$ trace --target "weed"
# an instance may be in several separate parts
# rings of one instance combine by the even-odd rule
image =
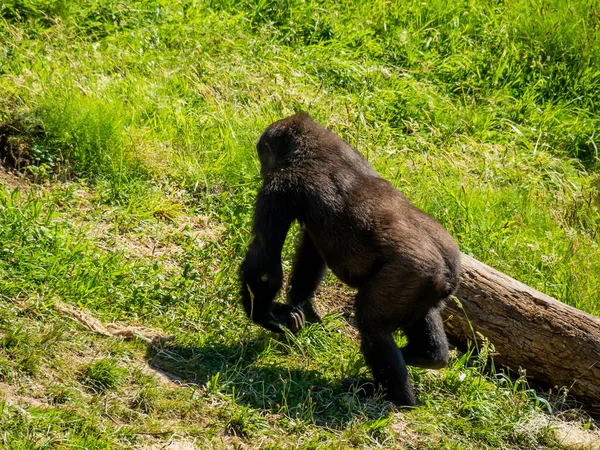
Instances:
[[[100,392],[116,388],[123,380],[126,373],[125,369],[121,368],[114,359],[108,358],[95,361],[87,366],[81,373],[82,382],[95,392]]]

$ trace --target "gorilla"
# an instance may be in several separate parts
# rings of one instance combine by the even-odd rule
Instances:
[[[360,333],[362,354],[373,375],[375,388],[382,388],[388,401],[401,406],[415,406],[415,398],[406,365],[437,369],[444,367],[448,360],[448,344],[440,314],[445,302],[457,289],[460,265],[460,253],[456,242],[438,222],[414,206],[396,189],[376,172],[362,155],[332,132],[320,126],[308,114],[300,113],[273,123],[262,134],[257,145],[263,183],[256,198],[252,241],[239,271],[242,303],[246,314],[252,321],[273,332],[282,333],[284,327],[296,332],[308,321],[321,321],[313,303],[315,292],[329,267],[340,280],[358,290],[354,302],[356,325]],[[289,283],[287,303],[273,302],[282,284],[281,251],[293,220],[299,221],[301,234]],[[400,328],[408,340],[407,346],[399,350],[393,333]]]

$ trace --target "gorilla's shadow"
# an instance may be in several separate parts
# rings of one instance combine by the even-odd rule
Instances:
[[[359,416],[374,419],[389,415],[391,411],[390,405],[377,399],[366,398],[343,389],[341,381],[331,381],[314,370],[288,368],[282,365],[261,364],[257,359],[263,351],[274,344],[266,337],[255,341],[245,342],[239,346],[218,344],[211,344],[204,347],[195,347],[167,344],[159,348],[149,346],[146,355],[146,359],[150,367],[179,384],[196,386],[207,392],[216,391],[230,395],[235,402],[257,410],[286,415],[312,421],[315,425],[331,428],[344,428],[348,422]]]

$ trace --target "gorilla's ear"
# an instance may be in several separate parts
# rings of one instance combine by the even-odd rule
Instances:
[[[264,178],[273,171],[276,161],[276,155],[274,150],[266,139],[264,140],[261,139],[257,145],[257,149],[261,166],[261,176]]]
[[[257,144],[257,150],[261,166],[261,174],[263,178],[272,172],[280,161],[285,159],[290,150],[294,148],[293,141],[293,134],[294,130],[289,127],[283,126],[280,121],[273,124],[266,129],[261,136]]]

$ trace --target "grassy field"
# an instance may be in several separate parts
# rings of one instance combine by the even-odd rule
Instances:
[[[74,448],[416,448],[487,449],[600,448],[598,423],[573,408],[566,391],[556,388],[545,395],[495,369],[489,354],[455,354],[449,367],[443,371],[410,370],[420,399],[415,410],[398,410],[377,399],[365,399],[341,389],[342,378],[367,374],[349,314],[352,292],[329,277],[316,300],[325,320],[293,336],[276,337],[248,323],[237,300],[237,269],[249,242],[253,201],[260,182],[254,143],[269,123],[297,111],[306,111],[361,151],[380,173],[447,228],[465,252],[570,305],[600,316],[600,43],[600,6],[594,1],[463,1],[345,2],[302,0],[220,1],[168,0],[4,0],[0,5],[0,136],[0,151],[6,168],[0,172],[0,447],[9,449]],[[293,235],[284,249],[284,268],[288,269],[293,252]]]

